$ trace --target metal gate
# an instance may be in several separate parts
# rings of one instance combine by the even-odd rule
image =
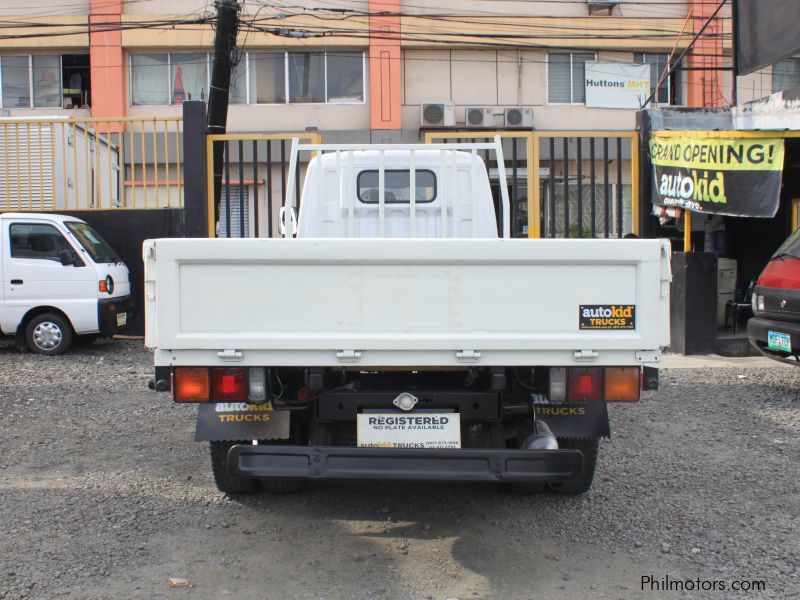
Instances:
[[[639,194],[638,169],[638,138],[635,131],[478,131],[426,132],[425,142],[472,142],[500,135],[503,139],[511,207],[512,237],[546,237],[576,237],[616,238],[639,232],[638,213]],[[498,185],[496,165],[485,152],[484,159],[494,185]]]
[[[207,136],[206,149],[207,163],[208,237],[278,237],[278,214],[286,193],[291,141],[295,137],[302,141],[315,144],[323,143],[320,133],[298,133],[250,134],[220,134]],[[214,201],[213,152],[215,144],[222,144],[224,148],[219,214],[215,210]],[[301,199],[301,175],[299,167],[295,173],[294,191],[296,204],[298,207]]]
[[[543,237],[596,238],[619,238],[639,232],[638,214],[639,194],[638,167],[638,138],[636,132],[590,131],[535,131],[533,176],[537,184],[533,186],[533,203],[541,207],[539,228]]]

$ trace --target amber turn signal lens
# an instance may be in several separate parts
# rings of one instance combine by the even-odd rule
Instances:
[[[629,402],[638,401],[640,397],[641,381],[641,369],[638,367],[607,367],[605,370],[605,384],[604,397],[607,402]]]
[[[176,402],[205,402],[209,401],[210,395],[210,389],[209,372],[207,368],[193,367],[176,367],[174,374],[174,387],[175,393],[174,397]]]
[[[99,281],[99,291],[102,292],[108,292],[108,285],[106,280],[105,279]]]

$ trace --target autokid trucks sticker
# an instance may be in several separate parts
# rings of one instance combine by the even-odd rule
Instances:
[[[289,439],[289,411],[274,411],[270,403],[256,404],[222,402],[216,403],[199,404],[195,441],[277,440],[276,439]]]
[[[621,304],[614,305],[579,305],[579,329],[584,330],[635,330],[635,305]]]
[[[653,136],[649,143],[650,156],[653,167],[653,203],[659,206],[685,209],[695,212],[732,216],[772,218],[778,209],[784,159],[784,144],[781,138],[767,138],[699,137],[696,132],[676,132],[675,136]]]

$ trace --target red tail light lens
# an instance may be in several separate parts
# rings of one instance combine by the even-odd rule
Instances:
[[[577,402],[584,401],[598,401],[603,399],[603,370],[599,367],[588,367],[586,368],[569,368],[567,385],[568,389],[568,400]]]
[[[247,386],[244,368],[213,368],[213,397],[214,401],[225,401],[244,402],[247,397]]]
[[[209,372],[207,368],[191,367],[176,367],[174,371],[174,399],[178,402],[205,402],[209,401],[210,397]]]

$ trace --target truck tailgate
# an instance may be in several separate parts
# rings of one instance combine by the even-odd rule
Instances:
[[[659,348],[669,343],[669,243],[659,240],[385,239],[158,239],[145,242],[146,344],[157,349],[156,364],[211,364],[225,360],[272,366],[440,366],[459,365],[636,364],[656,361]],[[596,321],[605,327],[591,330],[587,315],[626,314],[620,321]]]

